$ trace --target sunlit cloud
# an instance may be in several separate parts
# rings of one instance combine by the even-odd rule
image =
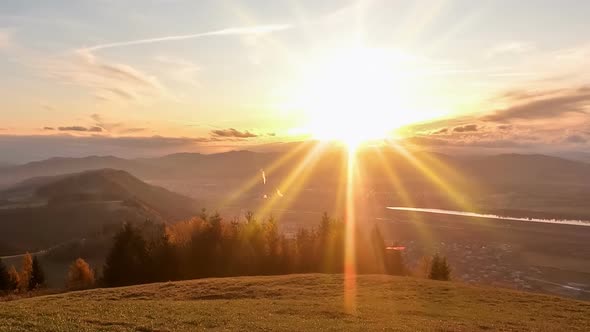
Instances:
[[[509,54],[521,54],[527,52],[532,51],[534,48],[532,44],[527,42],[512,41],[508,42],[502,43],[491,48],[488,52],[487,56],[492,57]]]
[[[476,124],[467,124],[469,125],[465,125],[453,128],[453,131],[456,132],[462,133],[465,132],[474,132],[478,130],[478,128]]]
[[[91,132],[98,133],[96,132],[101,132],[104,130],[100,127],[94,126],[89,127],[79,126],[63,126],[56,128],[60,131],[65,131],[84,132]]]
[[[255,138],[259,136],[259,135],[252,133],[249,131],[240,131],[236,129],[232,128],[227,128],[229,129],[220,129],[212,130],[211,132],[211,136],[216,137],[223,137],[244,138]]]
[[[486,120],[497,121],[509,121],[517,119],[543,119],[554,118],[561,115],[574,113],[587,114],[590,103],[590,87],[585,86],[576,89],[572,89],[558,93],[554,91],[549,91],[545,94],[537,92],[537,93],[517,97],[517,99],[523,101],[494,112],[494,113],[485,117]]]

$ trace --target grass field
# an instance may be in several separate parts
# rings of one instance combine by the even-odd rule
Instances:
[[[308,274],[281,276],[224,278],[162,283],[119,288],[99,289],[45,296],[0,303],[0,331],[188,331],[212,329],[233,331],[272,330],[318,330],[339,331],[343,330],[430,331],[586,331],[590,328],[590,303],[543,295],[524,293],[502,289],[475,287],[459,283],[441,282],[410,278],[370,275],[357,277],[356,311],[348,314],[344,309],[343,279],[341,275]]]

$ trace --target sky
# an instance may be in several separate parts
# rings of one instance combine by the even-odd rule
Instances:
[[[500,152],[590,152],[590,1],[398,1],[392,0],[320,1],[280,1],[101,0],[5,1],[0,2],[0,162],[21,162],[56,156],[76,156],[98,154],[140,156],[182,151],[212,152],[314,138],[342,138],[347,135],[364,139],[391,138],[418,146],[451,151]]]

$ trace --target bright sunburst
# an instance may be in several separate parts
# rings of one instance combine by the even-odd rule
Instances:
[[[402,79],[403,68],[401,68],[400,63],[391,53],[376,49],[354,48],[355,49],[342,50],[310,67],[309,73],[304,78],[298,103],[306,113],[309,120],[305,131],[311,134],[315,139],[341,141],[352,147],[364,141],[384,138],[394,129],[409,122],[401,93],[403,84]]]

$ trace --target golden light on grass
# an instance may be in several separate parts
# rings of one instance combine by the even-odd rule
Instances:
[[[355,313],[356,309],[356,280],[355,233],[356,223],[355,186],[358,178],[355,176],[356,170],[356,149],[349,148],[347,152],[347,170],[346,193],[345,239],[344,274],[344,288],[345,310],[349,313]]]

